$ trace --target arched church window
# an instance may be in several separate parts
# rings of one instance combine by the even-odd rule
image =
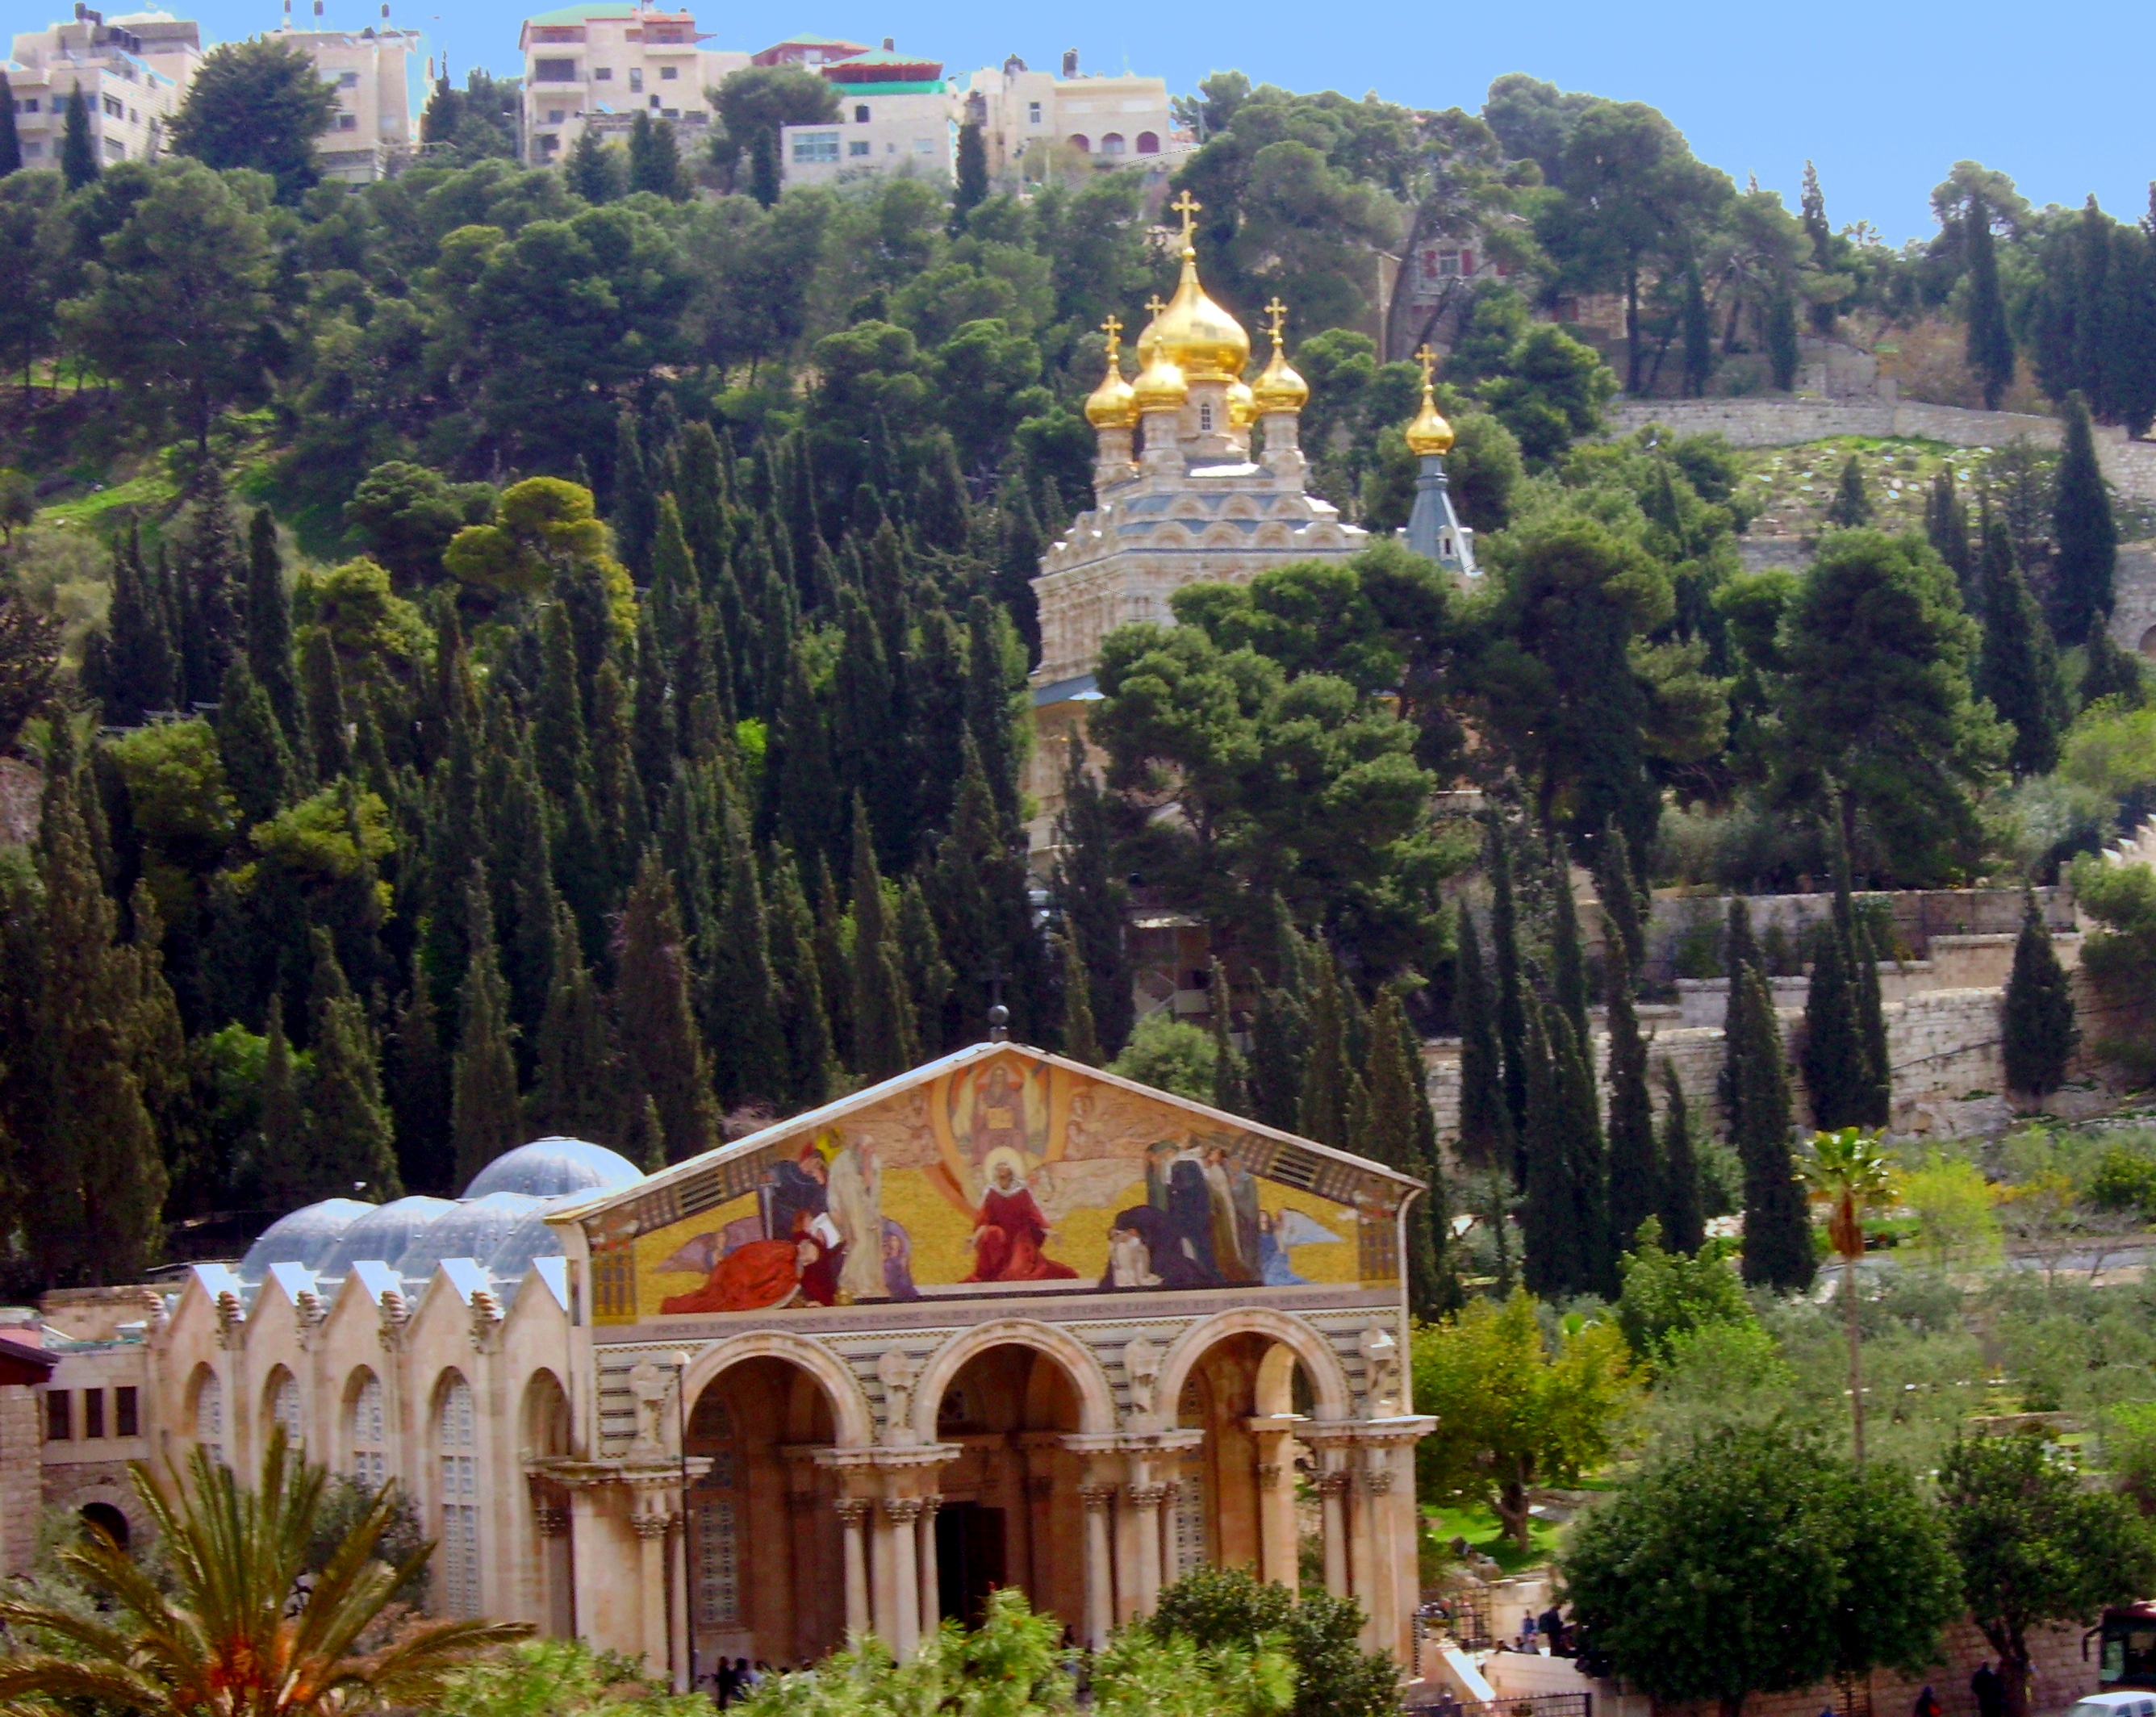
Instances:
[[[1091,153],[1091,145],[1088,137],[1084,134],[1073,134],[1069,140],[1070,146],[1080,151],[1087,153]]]
[[[378,1490],[386,1481],[386,1426],[382,1385],[378,1378],[369,1372],[352,1393],[349,1412],[348,1433],[353,1479],[372,1489]]]
[[[1212,405],[1209,402],[1200,403],[1199,413],[1200,432],[1210,433],[1214,427],[1214,413]]]
[[[270,1386],[267,1403],[270,1424],[283,1428],[288,1448],[297,1451],[302,1443],[300,1392],[295,1378],[289,1371],[280,1369]]]
[[[435,1438],[440,1488],[441,1521],[442,1611],[448,1617],[474,1618],[480,1614],[480,1553],[475,1462],[476,1442],[473,1395],[468,1381],[454,1374],[441,1392],[436,1417]]]
[[[221,1381],[215,1374],[206,1370],[197,1385],[194,1415],[194,1441],[215,1463],[222,1463],[224,1460],[223,1399]]]

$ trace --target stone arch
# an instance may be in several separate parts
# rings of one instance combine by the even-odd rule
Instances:
[[[1221,1311],[1197,1323],[1178,1337],[1163,1356],[1156,1388],[1156,1401],[1171,1404],[1177,1402],[1191,1369],[1211,1346],[1233,1336],[1249,1333],[1265,1336],[1288,1349],[1302,1365],[1312,1393],[1312,1419],[1321,1422],[1343,1421],[1353,1417],[1352,1389],[1337,1355],[1312,1326],[1269,1308],[1247,1307]]]
[[[359,1364],[349,1373],[340,1397],[336,1443],[338,1457],[350,1476],[377,1489],[387,1482],[389,1422],[385,1387],[381,1378],[371,1367]]]
[[[1231,496],[1222,507],[1221,518],[1229,520],[1255,520],[1262,515],[1255,500],[1249,495],[1239,494]]]
[[[208,1451],[213,1461],[224,1462],[227,1433],[223,1381],[213,1366],[206,1361],[198,1365],[187,1384],[186,1426],[195,1445]]]
[[[746,1361],[767,1356],[790,1363],[814,1380],[823,1389],[831,1409],[837,1448],[866,1448],[874,1444],[874,1425],[869,1404],[853,1374],[829,1350],[799,1336],[781,1331],[762,1331],[740,1336],[698,1354],[683,1383],[686,1399],[693,1403],[721,1373]]]
[[[259,1444],[265,1448],[274,1429],[281,1424],[285,1432],[287,1445],[296,1453],[305,1442],[303,1401],[299,1381],[288,1367],[281,1364],[274,1366],[264,1384],[260,1402]]]
[[[1294,546],[1293,532],[1288,525],[1278,521],[1270,521],[1261,525],[1255,539],[1253,546],[1267,549],[1291,549]]]
[[[1244,534],[1229,523],[1216,522],[1209,526],[1201,538],[1199,546],[1204,547],[1236,548],[1245,541]]]
[[[125,1514],[115,1504],[103,1501],[92,1501],[81,1506],[77,1512],[88,1535],[90,1528],[100,1529],[120,1550],[129,1549],[132,1528]]]
[[[2156,658],[2156,626],[2151,626],[2142,633],[2137,647],[2138,653],[2143,657]]]
[[[568,1457],[572,1453],[572,1417],[567,1392],[554,1371],[542,1367],[532,1372],[525,1383],[520,1422],[520,1436],[525,1460]]]
[[[978,1325],[947,1342],[930,1357],[916,1383],[913,1405],[914,1429],[922,1443],[936,1442],[938,1407],[946,1391],[970,1359],[998,1345],[1017,1345],[1045,1354],[1059,1364],[1069,1378],[1079,1403],[1081,1433],[1107,1434],[1116,1431],[1116,1417],[1112,1391],[1104,1371],[1091,1351],[1065,1330],[1030,1320],[1012,1318]]]

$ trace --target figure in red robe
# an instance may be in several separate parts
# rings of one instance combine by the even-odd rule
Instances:
[[[1075,1269],[1046,1257],[1042,1250],[1051,1231],[1035,1199],[1019,1177],[1014,1152],[1000,1151],[991,1155],[991,1184],[983,1197],[974,1228],[975,1268],[965,1279],[968,1283],[1037,1281],[1076,1278]]]

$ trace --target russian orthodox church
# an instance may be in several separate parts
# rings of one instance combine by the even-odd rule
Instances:
[[[1106,372],[1084,407],[1096,438],[1093,504],[1044,555],[1035,590],[1043,653],[1031,679],[1035,737],[1027,788],[1038,809],[1029,834],[1037,863],[1053,840],[1070,735],[1083,735],[1089,705],[1100,698],[1095,675],[1101,639],[1120,625],[1144,620],[1172,624],[1171,594],[1190,583],[1247,583],[1261,571],[1299,562],[1343,559],[1367,546],[1368,536],[1308,488],[1298,422],[1311,391],[1284,353],[1285,305],[1276,298],[1266,307],[1271,353],[1254,382],[1243,379],[1251,357],[1250,337],[1237,320],[1205,293],[1199,277],[1192,223],[1200,207],[1186,192],[1173,207],[1183,218],[1180,279],[1171,299],[1148,304],[1151,317],[1136,342],[1136,380],[1122,375],[1119,320],[1108,318]],[[1422,409],[1409,432],[1420,464],[1410,544],[1459,576],[1474,573],[1471,535],[1459,525],[1445,489],[1443,460],[1453,433],[1435,409],[1426,361]]]
[[[594,1145],[542,1140],[490,1164],[460,1200],[326,1201],[280,1221],[236,1266],[198,1265],[112,1341],[63,1350],[48,1391],[98,1378],[129,1387],[130,1453],[177,1462],[199,1447],[248,1472],[277,1425],[336,1473],[404,1487],[439,1548],[430,1606],[439,1613],[521,1619],[670,1667],[677,1685],[710,1675],[721,1655],[793,1664],[870,1629],[903,1653],[945,1617],[976,1617],[989,1589],[1016,1585],[1090,1645],[1152,1607],[1163,1584],[1198,1566],[1241,1566],[1295,1588],[1306,1566],[1365,1611],[1367,1643],[1409,1662],[1417,1589],[1413,1446],[1430,1426],[1409,1403],[1401,1237],[1419,1184],[1386,1167],[1019,1044],[988,1041],[649,1176]]]

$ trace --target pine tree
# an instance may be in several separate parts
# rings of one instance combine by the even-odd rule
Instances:
[[[1114,867],[1111,797],[1086,768],[1084,739],[1074,730],[1067,742],[1063,782],[1064,801],[1058,821],[1054,890],[1057,904],[1086,958],[1089,1007],[1103,1058],[1112,1059],[1127,1042],[1134,1017],[1132,977],[1124,942],[1128,893]]]
[[[1650,1090],[1648,1047],[1641,1036],[1632,996],[1631,969],[1621,935],[1609,938],[1606,1001],[1609,1023],[1608,1083],[1608,1193],[1613,1254],[1631,1249],[1640,1225],[1660,1210],[1663,1199]]]
[[[91,130],[87,99],[79,82],[65,107],[64,136],[61,149],[61,167],[66,187],[71,193],[95,181],[102,171]]]
[[[1057,939],[1061,953],[1061,975],[1064,1011],[1061,1052],[1065,1058],[1095,1068],[1104,1064],[1090,1003],[1091,981],[1075,925],[1066,920],[1063,932]]]
[[[767,871],[767,897],[769,902],[773,972],[779,988],[781,1017],[789,1058],[788,1099],[796,1109],[814,1108],[829,1099],[835,1084],[839,1060],[829,1017],[822,968],[816,946],[816,926],[792,854],[775,848]]]
[[[1835,497],[1825,513],[1825,520],[1830,525],[1846,529],[1858,528],[1871,522],[1874,512],[1866,489],[1860,456],[1852,451],[1844,464],[1838,484]]]
[[[1973,687],[2015,730],[2009,762],[2016,779],[2050,773],[2057,765],[2061,735],[2071,718],[2053,636],[2013,558],[2010,541],[2003,527],[1987,525],[1984,544],[1984,577],[1980,604],[1983,639]]]
[[[246,659],[255,679],[261,685],[289,741],[300,733],[299,706],[293,671],[293,630],[289,595],[285,587],[274,518],[267,507],[257,508],[249,522],[245,611]]]
[[[1779,1032],[1765,976],[1754,966],[1745,969],[1735,988],[1732,1028],[1737,1062],[1738,1114],[1731,1135],[1743,1166],[1744,1202],[1743,1279],[1749,1284],[1799,1292],[1809,1287],[1815,1270],[1806,1196],[1796,1178],[1789,1143],[1790,1101]]]
[[[1672,1251],[1693,1254],[1705,1241],[1705,1222],[1698,1165],[1691,1137],[1687,1101],[1674,1061],[1666,1058],[1661,1065],[1665,1100],[1664,1124],[1661,1143],[1661,1202],[1658,1211],[1666,1243]]]
[[[1510,852],[1502,821],[1493,817],[1490,823],[1488,854],[1492,887],[1491,933],[1492,966],[1496,980],[1495,1025],[1502,1061],[1504,1084],[1515,1139],[1523,1144],[1527,1101],[1527,1013],[1522,977]],[[1524,1174],[1524,1163],[1516,1166],[1516,1176]]]
[[[341,669],[334,644],[326,628],[312,627],[306,631],[301,651],[301,692],[308,746],[318,780],[326,782],[350,773],[353,765],[350,726]]]
[[[1992,212],[1980,194],[1971,193],[1961,223],[1968,269],[1966,362],[1980,386],[1986,411],[1995,411],[2015,373],[2015,349],[2000,286],[1991,223]]]
[[[4,70],[0,70],[0,179],[19,170],[23,164],[11,87]]]
[[[501,970],[484,867],[475,866],[465,891],[468,965],[460,989],[458,1042],[452,1065],[452,1129],[457,1186],[465,1187],[493,1159],[521,1142],[521,1130],[506,986]]]
[[[875,858],[867,817],[859,797],[855,802],[851,911],[854,928],[850,966],[853,1032],[853,1072],[865,1084],[875,1084],[907,1070],[918,1058],[917,1038],[904,976],[903,955]]]
[[[310,1157],[307,1118],[300,1091],[299,1074],[284,1025],[281,994],[273,994],[270,1003],[265,1054],[259,1100],[260,1121],[259,1177],[267,1208],[280,1213],[300,1207],[316,1196],[316,1178]]]
[[[1481,954],[1479,937],[1471,913],[1463,903],[1458,913],[1453,1008],[1461,1041],[1460,1070],[1460,1095],[1457,1148],[1461,1161],[1471,1168],[1514,1172],[1517,1150],[1507,1100],[1492,1002]]]
[[[567,909],[557,902],[557,928],[553,940],[555,963],[538,1031],[536,1080],[527,1105],[529,1125],[535,1131],[605,1142],[620,1135],[614,1125],[619,1106],[615,1099],[618,1067],[598,989],[583,957]]]
[[[311,1176],[326,1196],[363,1196],[381,1203],[402,1196],[403,1187],[395,1157],[391,1118],[382,1093],[377,1043],[362,1002],[352,991],[326,932],[316,928],[311,936],[315,961],[312,1002],[312,1068],[307,1084],[309,1164]]]
[[[1317,982],[1311,1005],[1310,1048],[1304,1066],[1296,1130],[1306,1137],[1337,1149],[1352,1148],[1350,1121],[1361,1079],[1351,1059],[1348,1039],[1348,1002],[1338,964],[1328,949],[1320,948]]]
[[[2062,446],[2055,479],[2052,536],[2056,546],[2051,571],[2054,630],[2061,644],[2070,646],[2083,643],[2107,620],[2113,608],[2118,534],[2108,489],[2097,456],[2087,403],[2077,392],[2066,400]]]
[[[618,199],[627,192],[627,169],[619,152],[602,142],[597,131],[588,128],[582,132],[566,160],[564,172],[569,189],[593,206],[599,206]]]
[[[394,1019],[388,1053],[393,1074],[388,1085],[402,1181],[414,1190],[439,1194],[454,1189],[454,1159],[452,1139],[452,1081],[449,1059],[442,1043],[431,984],[417,951],[413,957],[410,983]]]
[[[2032,895],[2027,903],[2003,1007],[2002,1032],[2005,1066],[2008,1089],[2041,1101],[2062,1085],[2079,1038],[2071,986],[2057,959],[2049,930]]]

